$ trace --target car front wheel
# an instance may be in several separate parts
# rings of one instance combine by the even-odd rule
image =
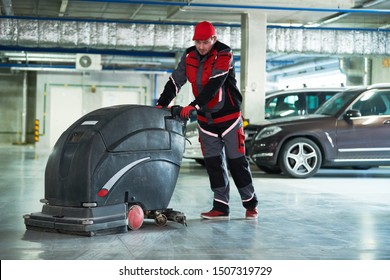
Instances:
[[[286,143],[282,148],[279,158],[279,164],[281,169],[283,173],[291,177],[298,178],[307,178],[312,176],[316,174],[321,165],[322,157],[320,150],[314,142],[306,138],[300,137],[291,140]]]

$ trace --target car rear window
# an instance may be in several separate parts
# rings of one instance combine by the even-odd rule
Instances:
[[[289,93],[277,95],[273,97],[269,97],[266,102],[265,115],[267,119],[272,119],[284,117],[301,115],[312,114],[324,103],[334,95],[338,92],[334,90],[332,91],[306,91]]]

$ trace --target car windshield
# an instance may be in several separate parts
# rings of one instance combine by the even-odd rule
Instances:
[[[319,107],[315,113],[315,114],[328,115],[333,115],[337,114],[338,111],[351,101],[360,92],[356,91],[349,90],[338,93],[326,102],[320,107]]]

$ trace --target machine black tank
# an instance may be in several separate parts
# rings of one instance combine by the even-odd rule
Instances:
[[[158,213],[167,208],[175,188],[184,150],[184,133],[185,123],[172,114],[173,110],[137,105],[123,105],[99,109],[84,116],[69,127],[60,137],[56,143],[48,160],[45,171],[45,197],[42,201],[44,205],[41,213],[33,213],[24,217],[27,228],[81,233],[86,232],[89,236],[112,227],[120,231],[125,231],[127,212],[131,205],[139,205],[147,213]],[[173,214],[177,220],[176,212],[168,211],[169,215]]]

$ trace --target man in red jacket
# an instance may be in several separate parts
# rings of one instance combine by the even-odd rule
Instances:
[[[216,39],[214,26],[209,22],[205,21],[196,24],[193,39],[196,45],[187,49],[183,55],[177,67],[169,78],[157,103],[158,106],[168,106],[179,92],[181,88],[187,81],[191,82],[194,99],[189,105],[184,107],[181,112],[181,117],[189,118],[191,112],[196,109],[200,141],[207,171],[209,176],[211,188],[214,193],[213,207],[209,212],[201,213],[201,217],[205,219],[229,219],[229,195],[230,189],[228,171],[226,164],[226,157],[229,169],[242,200],[242,204],[246,209],[246,219],[257,219],[258,215],[257,206],[258,202],[252,182],[252,177],[245,154],[245,139],[241,111],[242,96],[236,85],[233,57],[231,48]]]

